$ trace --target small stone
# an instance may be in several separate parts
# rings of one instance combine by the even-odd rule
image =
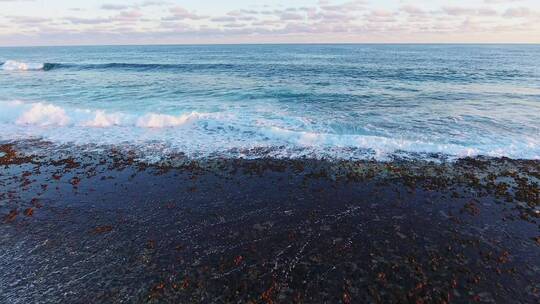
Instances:
[[[6,222],[10,222],[14,221],[18,214],[18,212],[15,208],[14,210],[11,210],[9,214],[5,217],[5,220]]]
[[[28,208],[24,211],[24,215],[28,217],[32,217],[34,212],[33,208]]]
[[[480,214],[480,210],[474,200],[471,200],[471,201],[464,205],[463,209],[469,213],[471,215],[476,216]]]
[[[113,227],[109,225],[104,225],[106,226],[99,226],[92,230],[92,233],[95,234],[99,234],[106,233],[112,231]]]

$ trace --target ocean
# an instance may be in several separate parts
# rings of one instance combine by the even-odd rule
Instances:
[[[518,159],[540,159],[540,45],[208,45],[194,46],[109,46],[0,48],[0,141],[38,139],[61,145],[88,146],[127,146],[159,157],[172,153],[182,153],[194,158],[229,157],[257,158],[261,157],[294,158],[367,159],[388,160],[398,157],[452,159],[470,156],[508,157]]]

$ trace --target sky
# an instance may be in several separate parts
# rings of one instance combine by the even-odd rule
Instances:
[[[53,45],[149,44],[210,44],[233,43],[540,43],[540,0],[425,0],[269,0],[94,0],[0,0],[0,46]]]

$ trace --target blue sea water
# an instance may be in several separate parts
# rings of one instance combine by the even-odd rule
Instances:
[[[154,153],[182,152],[194,157],[220,156],[243,157],[314,157],[388,159],[397,155],[415,157],[446,156],[450,158],[481,155],[531,159],[540,159],[540,45],[217,45],[213,46],[111,46],[0,48],[0,140],[37,138],[61,144],[88,145],[123,145],[143,149],[153,148]]]

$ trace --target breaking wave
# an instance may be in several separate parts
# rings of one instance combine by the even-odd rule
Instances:
[[[420,157],[439,155],[449,158],[481,155],[499,157],[503,156],[515,158],[540,159],[540,147],[534,139],[519,139],[509,142],[468,145],[411,139],[399,136],[377,136],[371,135],[330,133],[323,130],[304,130],[284,127],[280,122],[261,120],[256,117],[246,117],[245,113],[203,113],[195,112],[171,114],[159,113],[139,113],[117,112],[63,107],[46,103],[27,103],[19,101],[0,102],[0,127],[3,131],[0,135],[0,139],[7,140],[37,138],[59,143],[71,143],[83,145],[114,145],[127,144],[144,148],[156,144],[170,151],[180,152],[196,157],[214,155],[236,157],[245,157],[254,151],[258,151],[257,158],[266,156],[294,158],[301,157],[354,159],[372,159],[385,160],[395,156]]]
[[[142,115],[138,115],[122,113],[109,113],[102,110],[76,109],[66,109],[56,105],[38,102],[39,103],[25,103],[20,101],[0,102],[5,110],[0,116],[0,122],[7,123],[13,123],[19,126],[47,127],[51,126],[56,127],[86,127],[103,128],[117,126],[148,128],[161,128],[176,127],[185,125],[207,115],[195,112],[175,116],[173,115],[150,113]]]
[[[11,60],[2,63],[0,63],[0,69],[6,71],[17,71],[36,70],[43,70],[45,66],[43,63],[28,63]]]
[[[23,62],[12,60],[8,60],[4,62],[0,62],[0,70],[7,71],[48,71],[62,66],[61,64],[51,63],[31,63]]]

